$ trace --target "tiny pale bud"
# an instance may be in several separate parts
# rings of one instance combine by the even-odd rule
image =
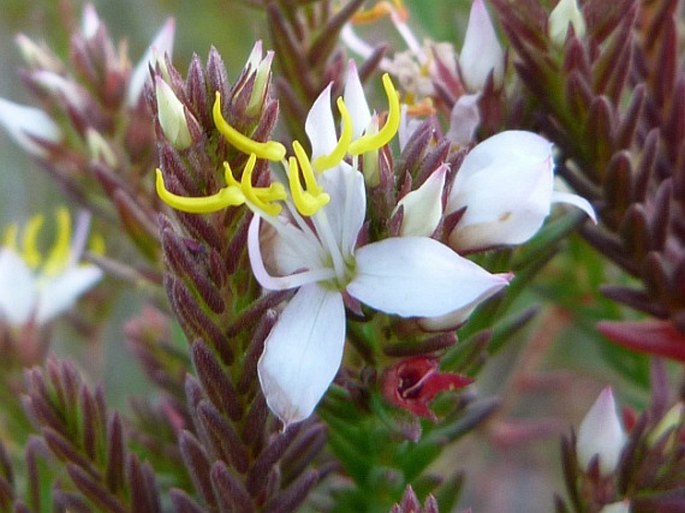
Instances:
[[[463,46],[458,60],[462,78],[469,92],[477,92],[483,90],[488,75],[493,72],[495,86],[499,86],[503,83],[504,65],[504,52],[498,40],[493,24],[484,4],[483,0],[474,0],[470,13]]]
[[[170,86],[163,80],[159,78],[155,81],[155,88],[159,123],[166,138],[175,148],[180,150],[185,149],[192,144],[192,138],[187,123],[184,106],[176,96]]]
[[[92,128],[89,128],[86,133],[86,140],[91,159],[97,162],[99,161],[104,163],[111,168],[115,168],[117,165],[117,158],[112,148],[99,132]]]
[[[437,227],[442,215],[442,199],[446,172],[448,168],[448,164],[443,164],[434,171],[418,189],[410,192],[399,201],[397,208],[403,206],[403,217],[400,232],[400,236],[431,236]]]
[[[60,60],[43,44],[39,45],[23,34],[18,34],[14,40],[26,65],[33,69],[38,69],[58,73],[63,71],[64,67]]]
[[[626,440],[626,436],[617,413],[615,401],[611,387],[605,387],[586,415],[579,427],[576,446],[577,456],[582,469],[587,469],[595,456],[599,457],[599,467],[602,475],[607,476],[614,472],[619,461],[620,455]]]
[[[600,511],[599,513],[630,513],[630,501],[620,501],[622,502],[617,502],[605,505]]]
[[[582,38],[586,30],[585,20],[577,4],[577,0],[560,0],[550,14],[548,22],[548,34],[554,45],[560,48],[564,45],[568,33],[569,25],[572,26],[574,31],[577,36]]]

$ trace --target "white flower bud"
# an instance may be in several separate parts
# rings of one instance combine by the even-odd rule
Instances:
[[[605,476],[609,475],[615,471],[622,450],[626,441],[626,437],[616,410],[616,406],[611,387],[606,387],[602,391],[595,402],[586,415],[579,427],[576,446],[577,456],[582,469],[587,469],[595,455],[599,458],[600,473]]]
[[[568,31],[569,25],[571,25],[576,35],[580,38],[584,36],[586,29],[585,21],[582,14],[577,4],[577,0],[560,0],[550,14],[548,22],[548,35],[555,46],[561,48],[565,43]]]
[[[403,206],[403,217],[400,232],[400,236],[431,236],[437,227],[442,215],[442,198],[445,180],[445,175],[448,168],[448,164],[441,164],[426,180],[418,189],[410,192],[399,201],[396,210]]]
[[[458,251],[474,251],[498,246],[521,244],[534,236],[550,212],[552,203],[557,202],[569,203],[582,209],[594,220],[594,212],[588,201],[579,196],[554,190],[552,144],[542,137],[531,132],[510,130],[495,135],[478,144],[467,155],[457,173],[447,201],[446,213],[450,214],[464,208],[465,212],[449,237],[449,246]]]
[[[192,138],[188,126],[184,106],[176,96],[170,86],[160,78],[155,81],[155,88],[159,123],[166,138],[175,148],[181,150],[189,147],[192,143]]]
[[[670,431],[678,427],[683,422],[683,415],[685,412],[685,405],[681,402],[679,402],[670,409],[651,432],[648,438],[648,442],[653,445],[657,443],[661,437]]]
[[[499,43],[493,24],[482,0],[474,0],[470,13],[463,46],[458,60],[462,78],[468,91],[475,92],[483,90],[488,75],[493,72],[495,86],[499,86],[503,83],[504,65],[504,52]]]

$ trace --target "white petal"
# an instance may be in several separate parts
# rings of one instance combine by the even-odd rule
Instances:
[[[356,275],[346,289],[352,296],[378,310],[407,317],[413,316],[430,317],[443,315],[467,306],[474,301],[507,285],[508,280],[505,276],[492,275],[474,263],[456,254],[446,246],[435,240],[423,237],[400,237],[385,239],[359,248],[356,253]]]
[[[10,249],[2,248],[0,252],[0,320],[6,321],[11,325],[20,325],[28,322],[35,310],[37,298],[37,290],[34,275],[19,255]]]
[[[409,193],[400,200],[397,209],[401,205],[403,209],[403,218],[399,233],[403,236],[430,236],[436,229],[442,217],[442,199],[446,172],[450,166],[443,164],[437,168],[419,188]]]
[[[579,463],[583,469],[587,469],[594,455],[599,455],[600,472],[605,476],[611,474],[617,466],[626,438],[617,412],[614,398],[611,387],[605,387],[582,421],[578,431],[576,446]]]
[[[169,18],[155,36],[147,50],[141,59],[132,71],[129,83],[127,100],[129,106],[134,107],[138,102],[146,82],[150,79],[149,66],[154,68],[158,59],[164,60],[164,54],[171,56],[173,51],[175,28],[175,19]]]
[[[348,64],[348,69],[344,93],[344,101],[353,123],[353,140],[359,138],[368,126],[371,120],[371,114],[357,70],[356,64],[351,59]]]
[[[543,138],[532,133],[523,131],[507,131],[496,135],[480,143],[468,154],[458,172],[448,198],[446,210],[449,214],[466,206],[466,212],[450,236],[450,245],[458,251],[474,250],[500,245],[521,244],[535,234],[550,211],[553,185],[553,162],[550,143]]]
[[[490,17],[485,7],[483,0],[474,0],[470,13],[463,45],[459,58],[459,65],[462,77],[468,90],[472,92],[481,91],[484,87],[488,74],[494,70],[495,85],[500,85],[503,79],[504,65],[504,53],[500,45]]]
[[[62,137],[60,129],[46,113],[40,109],[18,104],[0,97],[0,124],[4,126],[12,138],[26,151],[34,156],[45,157],[48,152],[34,139],[55,143],[60,142]]]
[[[320,177],[319,183],[330,196],[330,200],[322,212],[326,217],[340,248],[345,256],[350,255],[356,243],[357,237],[365,219],[366,211],[366,193],[363,176],[348,164],[343,162],[337,166],[324,172]]]
[[[303,233],[294,227],[283,227],[280,232],[274,230],[268,234],[268,240],[264,240],[260,232],[261,218],[255,214],[250,224],[248,232],[248,253],[253,274],[261,286],[269,290],[285,290],[312,283],[333,278],[335,274],[334,269],[324,267],[317,252]],[[267,269],[267,265],[273,271],[285,274],[274,276]],[[287,234],[283,230],[290,230]]]
[[[467,94],[460,96],[452,109],[450,119],[450,126],[448,132],[444,135],[450,142],[459,146],[465,146],[471,142],[480,123],[480,111],[478,105],[480,94]]]
[[[405,104],[401,104],[401,112],[400,123],[398,131],[398,138],[400,151],[403,150],[415,132],[422,124],[422,120],[409,116],[407,112],[409,107]]]
[[[559,48],[563,48],[568,32],[569,26],[572,26],[575,34],[580,40],[584,37],[586,30],[585,20],[576,0],[560,0],[550,14],[548,21],[548,34],[553,43]]]
[[[312,149],[311,160],[315,160],[319,156],[329,154],[335,147],[338,141],[333,114],[331,108],[331,83],[319,95],[312,106],[307,116],[305,123],[305,131],[310,141]]]
[[[81,265],[69,269],[53,278],[41,278],[36,316],[36,322],[42,325],[72,307],[78,298],[96,284],[104,275],[98,267],[91,265]]]
[[[345,316],[342,295],[313,284],[302,287],[287,305],[265,342],[265,348],[258,365],[259,381],[269,407],[286,425],[306,419],[312,412],[334,378],[340,366],[344,347],[345,331]]]
[[[466,322],[473,311],[484,301],[500,290],[496,288],[484,291],[484,292],[470,303],[459,309],[441,316],[424,318],[419,321],[420,326],[427,331],[445,331],[454,330]],[[513,274],[499,274],[498,276],[508,281],[513,278]]]
[[[564,203],[573,205],[584,211],[592,220],[596,225],[597,221],[595,211],[589,201],[579,195],[558,191],[553,191],[551,199],[552,203]]]

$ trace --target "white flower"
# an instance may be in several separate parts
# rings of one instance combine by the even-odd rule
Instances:
[[[595,456],[599,457],[599,466],[601,474],[606,476],[614,472],[618,463],[620,455],[626,440],[626,436],[617,413],[615,401],[610,387],[605,387],[584,418],[579,428],[576,444],[576,449],[579,462],[583,469],[587,469]]]
[[[87,227],[87,219],[81,222],[72,241],[70,218],[66,209],[59,209],[56,216],[57,230],[55,244],[45,259],[37,249],[37,235],[43,221],[42,215],[32,218],[25,229],[20,248],[17,242],[18,229],[14,225],[8,230],[5,245],[0,248],[0,321],[13,326],[21,326],[34,322],[39,325],[45,324],[71,307],[79,296],[95,285],[102,278],[102,271],[94,265],[78,263]]]
[[[493,24],[482,0],[474,0],[470,12],[464,42],[458,61],[463,81],[470,92],[483,91],[488,76],[492,71],[495,86],[500,86],[503,80],[504,68],[504,53],[497,38]]]
[[[43,111],[37,108],[21,105],[0,97],[0,124],[4,126],[8,133],[27,153],[40,158],[45,158],[49,151],[41,142],[56,144],[62,140],[62,134],[59,128],[51,118]]]
[[[127,98],[128,105],[132,107],[136,106],[139,100],[146,82],[150,79],[149,67],[154,68],[158,62],[163,63],[165,54],[171,57],[173,50],[175,27],[175,19],[169,18],[155,36],[147,50],[141,59],[131,73],[128,89]]]
[[[446,212],[450,214],[465,207],[465,213],[449,237],[449,245],[457,251],[472,251],[496,246],[521,244],[529,239],[537,232],[550,212],[551,204],[557,202],[568,203],[580,208],[595,220],[594,212],[588,201],[577,195],[552,190],[554,185],[552,146],[550,142],[534,133],[523,131],[506,131],[495,135],[478,144],[467,155],[457,173],[447,201]]]
[[[305,220],[301,214],[299,182],[290,184],[294,204],[287,204],[289,212],[276,217],[262,213],[253,219],[248,234],[249,255],[254,274],[263,287],[270,290],[299,289],[286,306],[267,339],[258,367],[259,379],[269,407],[286,425],[308,418],[332,381],[341,363],[345,339],[345,296],[349,296],[380,311],[405,317],[435,317],[465,307],[484,295],[500,289],[508,283],[508,276],[493,275],[433,239],[423,236],[389,238],[357,247],[357,238],[365,219],[366,199],[363,175],[355,168],[342,160],[319,176],[318,184],[312,183],[313,175],[303,172],[312,201],[325,195],[324,205]],[[313,148],[312,161],[331,153],[338,142],[330,104],[330,88],[327,88],[311,108],[305,127]],[[358,91],[345,94],[350,112],[360,109]],[[308,166],[304,158],[298,158],[301,166]],[[360,130],[357,126],[349,129],[356,134]]]

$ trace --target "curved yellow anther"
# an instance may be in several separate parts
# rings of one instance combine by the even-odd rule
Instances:
[[[38,234],[43,224],[44,220],[44,216],[39,214],[32,217],[28,222],[24,230],[22,241],[22,257],[28,266],[33,269],[37,268],[43,260],[37,245]]]
[[[299,176],[298,160],[291,156],[288,161],[288,178],[290,190],[293,202],[299,213],[308,217],[313,215],[330,201],[330,196],[322,190],[317,183],[313,194],[310,188],[310,183],[307,178],[307,171],[302,170],[305,180],[306,190],[303,189]],[[312,179],[314,178],[311,168],[308,169]]]
[[[382,78],[383,86],[387,96],[389,104],[387,120],[384,126],[376,133],[372,135],[368,134],[361,137],[350,143],[348,151],[351,155],[357,155],[380,148],[392,140],[399,128],[401,115],[400,108],[399,95],[394,87],[389,75],[385,73]]]
[[[230,206],[237,206],[245,203],[245,198],[240,188],[233,185],[229,185],[221,189],[215,194],[205,197],[186,197],[177,195],[167,190],[165,186],[161,170],[158,168],[156,171],[156,190],[158,195],[163,201],[174,209],[189,213],[212,213]]]
[[[241,189],[246,199],[256,208],[271,216],[276,216],[280,213],[282,208],[280,204],[273,202],[286,199],[287,195],[282,184],[272,183],[269,187],[263,188],[256,188],[252,186],[252,176],[257,157],[253,152],[249,158],[245,166],[241,179]]]
[[[335,166],[343,159],[352,140],[353,132],[353,127],[351,117],[342,97],[339,97],[336,102],[341,116],[342,126],[340,139],[333,150],[327,155],[323,155],[316,158],[312,163],[312,167],[318,172],[322,172]]]
[[[72,235],[70,214],[67,209],[63,207],[57,210],[56,215],[57,235],[53,246],[48,256],[44,265],[44,272],[48,275],[55,275],[60,273],[65,267],[68,264],[71,252],[71,241]]]
[[[223,117],[221,111],[221,95],[217,90],[213,110],[213,119],[217,128],[220,132],[231,144],[244,153],[250,154],[254,153],[257,157],[273,161],[279,161],[283,160],[286,154],[286,150],[285,146],[276,141],[259,142],[249,138],[228,124],[228,123]]]

